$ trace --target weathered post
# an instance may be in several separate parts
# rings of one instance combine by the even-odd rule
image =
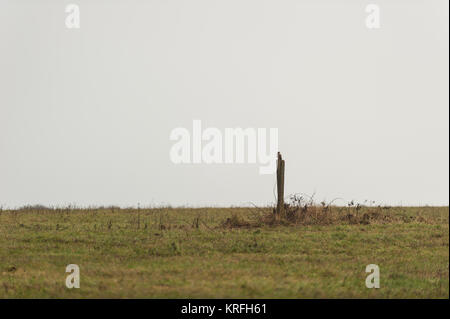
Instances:
[[[277,218],[279,218],[284,215],[284,180],[285,162],[282,158],[282,157],[279,151],[278,153],[277,166],[277,207],[276,212]]]

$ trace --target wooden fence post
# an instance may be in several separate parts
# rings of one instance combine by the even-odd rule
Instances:
[[[277,166],[277,207],[276,212],[277,218],[279,218],[284,215],[284,178],[285,166],[285,162],[282,158],[282,157],[279,151],[278,153]]]

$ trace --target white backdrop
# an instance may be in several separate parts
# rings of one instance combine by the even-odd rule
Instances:
[[[219,205],[266,204],[273,201],[274,175],[259,175],[256,164],[174,165],[169,158],[171,130],[177,127],[191,128],[193,119],[200,119],[204,125],[222,130],[228,127],[279,128],[279,149],[286,159],[286,193],[316,193],[317,200],[339,198],[361,201],[367,199],[386,204],[418,205],[423,204],[448,205],[449,180],[448,33],[448,1],[372,1],[380,6],[380,29],[367,29],[365,22],[367,1],[230,0],[154,1],[121,0],[99,1],[75,0],[69,1],[0,0],[0,205],[11,207],[27,204],[63,205],[73,203],[80,205]],[[67,29],[65,7],[69,2],[80,6],[80,29]]]

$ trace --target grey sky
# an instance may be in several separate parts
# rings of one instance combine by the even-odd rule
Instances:
[[[267,204],[273,201],[274,175],[259,175],[257,164],[224,165],[175,165],[169,160],[170,132],[175,127],[192,128],[192,119],[201,119],[204,125],[223,129],[229,127],[278,127],[279,146],[286,159],[286,193],[316,193],[316,199],[372,200],[387,204],[417,205],[422,204],[448,205],[449,182],[448,1],[426,0],[405,1],[193,0],[152,0],[66,1],[0,0],[0,205],[12,207],[25,204],[134,205],[138,204],[215,205]],[[66,29],[64,8],[67,3],[79,4],[81,12],[81,29]],[[375,3],[381,7],[381,29],[367,30],[365,5]]]

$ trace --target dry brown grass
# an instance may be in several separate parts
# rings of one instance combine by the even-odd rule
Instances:
[[[322,202],[318,205],[312,198],[306,199],[302,196],[292,195],[284,205],[284,211],[282,215],[278,216],[274,207],[260,208],[248,208],[253,211],[253,215],[247,215],[247,218],[234,214],[224,222],[222,223],[221,227],[228,228],[247,228],[284,225],[284,226],[295,225],[301,226],[316,225],[336,225],[340,224],[355,225],[384,224],[391,223],[408,223],[412,222],[431,223],[430,216],[418,214],[413,216],[406,213],[406,209],[402,212],[402,207],[395,207],[376,205],[366,205],[352,201],[348,202],[346,206],[336,206],[329,203]]]

